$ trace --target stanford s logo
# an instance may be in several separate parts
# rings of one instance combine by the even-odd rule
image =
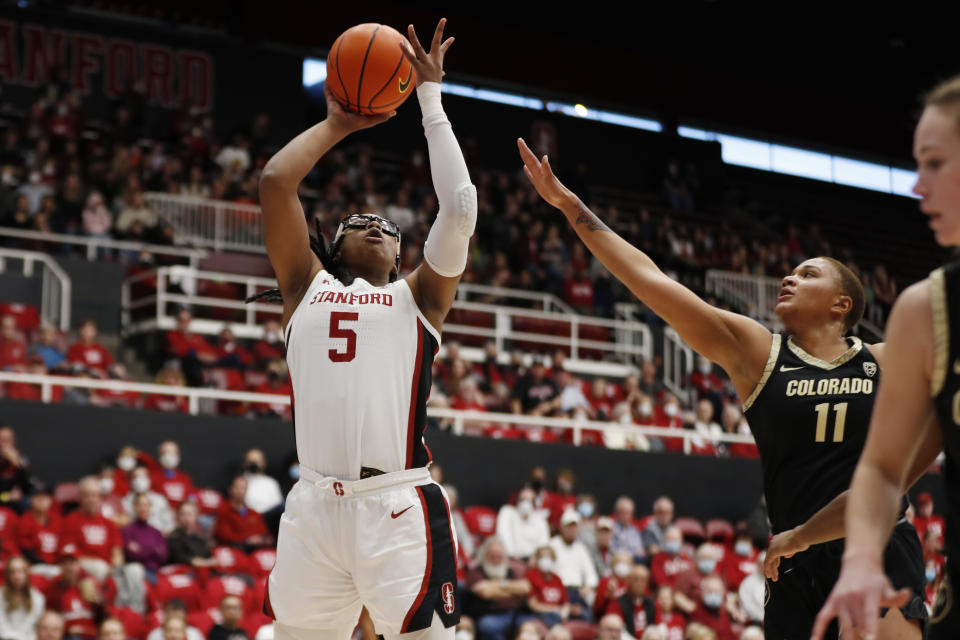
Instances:
[[[406,80],[399,79],[399,89],[400,93],[405,93],[408,88],[409,88],[411,81],[413,73],[413,67],[411,66],[408,76]]]
[[[450,614],[455,613],[454,588],[451,582],[447,582],[442,585],[441,590],[442,599],[444,604],[443,606],[445,613]]]
[[[864,362],[863,365],[864,372],[870,377],[872,377],[876,374],[877,370],[877,364],[870,362]]]
[[[342,483],[336,480],[333,484],[334,493],[338,496],[344,496],[344,491]]]

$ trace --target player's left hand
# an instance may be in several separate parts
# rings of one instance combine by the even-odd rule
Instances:
[[[443,41],[443,33],[447,18],[442,18],[437,25],[431,45],[430,52],[426,52],[420,42],[415,32],[414,25],[410,24],[408,28],[409,39],[412,49],[404,44],[400,44],[404,54],[411,63],[416,73],[418,87],[425,82],[441,82],[444,73],[443,68],[443,61],[445,54],[454,41],[452,36]]]
[[[777,581],[779,576],[779,566],[781,557],[789,558],[798,553],[807,550],[809,546],[798,539],[795,528],[775,535],[769,542],[764,563],[764,571],[765,577],[773,581]]]

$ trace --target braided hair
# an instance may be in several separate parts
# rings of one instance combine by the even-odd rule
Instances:
[[[337,260],[343,239],[342,234],[337,236],[331,244],[327,244],[318,219],[314,218],[316,236],[309,235],[310,248],[320,261],[324,269],[336,279],[348,286],[353,282],[354,274]],[[250,296],[245,299],[245,303],[261,302],[273,302],[282,304],[283,300],[280,288],[274,288]],[[391,272],[389,279],[392,283],[397,277],[397,273]],[[399,254],[396,266],[399,270]]]

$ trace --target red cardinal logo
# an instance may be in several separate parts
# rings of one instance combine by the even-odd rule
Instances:
[[[447,582],[442,585],[441,590],[442,597],[444,604],[444,610],[447,614],[451,614],[455,611],[454,594],[454,588],[451,582]]]

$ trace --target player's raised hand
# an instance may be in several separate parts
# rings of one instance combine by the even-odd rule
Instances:
[[[346,110],[334,97],[328,84],[325,83],[324,90],[327,106],[327,113],[326,120],[344,135],[363,129],[369,128],[387,121],[396,115],[396,111],[375,115],[365,115]]]
[[[811,640],[822,640],[830,622],[835,618],[839,619],[841,637],[855,637],[854,633],[860,633],[864,640],[876,640],[881,607],[902,607],[910,600],[911,592],[909,588],[895,590],[884,573],[880,560],[869,560],[855,555],[844,559],[843,570],[827,601],[815,620]]]
[[[524,171],[528,178],[545,201],[554,206],[561,209],[565,206],[576,202],[577,196],[563,185],[555,176],[546,155],[539,161],[521,137],[517,142],[521,157],[524,163]]]
[[[443,41],[443,33],[447,19],[442,17],[436,28],[429,52],[425,51],[418,38],[413,24],[408,25],[408,34],[412,49],[402,44],[401,45],[404,54],[411,63],[416,73],[418,88],[424,81],[441,82],[444,73],[443,68],[443,62],[445,54],[455,40],[452,36]]]
[[[803,543],[797,539],[794,530],[788,530],[775,535],[771,539],[768,545],[764,562],[764,573],[767,578],[775,582],[778,581],[780,558],[784,557],[789,558],[796,554],[808,549],[809,545]]]

